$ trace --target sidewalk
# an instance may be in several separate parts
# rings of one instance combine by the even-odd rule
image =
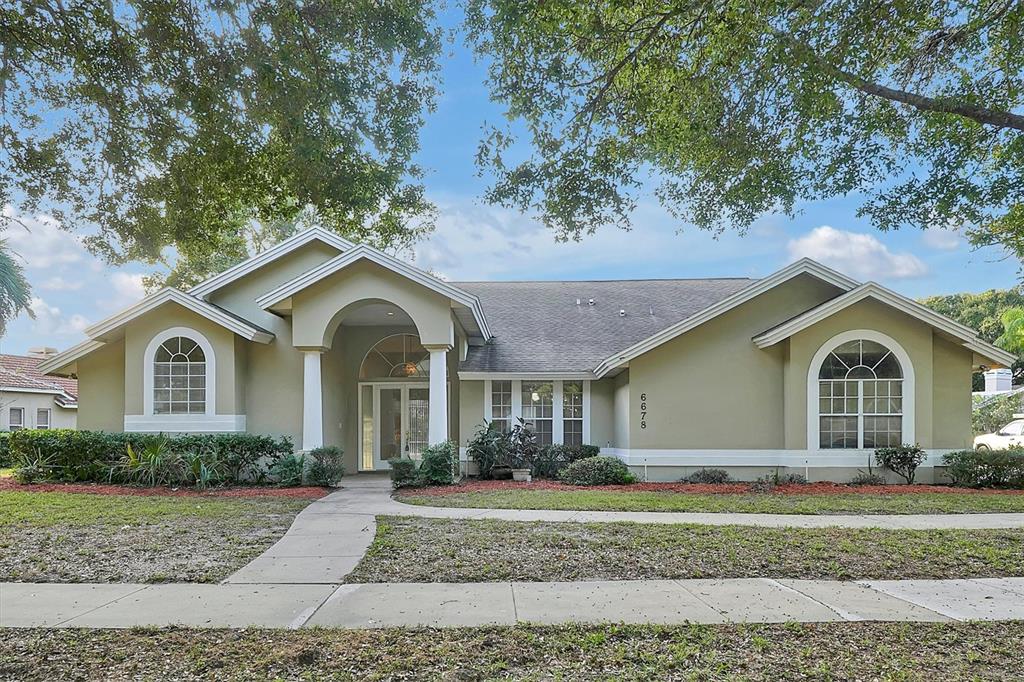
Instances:
[[[459,627],[527,623],[656,623],[660,624],[758,622],[1009,620],[1024,619],[1024,578],[1001,579],[873,581],[853,582],[760,579],[535,583],[289,585],[189,584],[141,585],[0,583],[0,627],[86,627],[123,628],[135,626],[250,627],[298,628],[312,626],[371,628],[399,626]]]

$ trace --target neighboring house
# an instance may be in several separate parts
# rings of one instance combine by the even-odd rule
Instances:
[[[47,376],[38,369],[39,364],[48,357],[56,353],[56,349],[32,349],[29,356],[0,354],[0,430],[6,431],[23,429],[76,428],[77,404],[77,383],[76,379]]]
[[[484,419],[509,427],[520,416],[533,425],[541,442],[594,443],[651,478],[673,479],[698,466],[725,467],[747,477],[786,466],[818,478],[842,478],[865,466],[874,446],[918,443],[933,455],[971,443],[971,374],[978,367],[1009,366],[1014,356],[978,339],[972,330],[874,283],[863,284],[813,261],[801,260],[763,279],[704,279],[553,282],[446,282],[366,245],[356,245],[321,229],[299,234],[185,292],[166,288],[86,330],[88,340],[44,362],[43,371],[79,378],[81,429],[177,432],[245,431],[288,435],[304,450],[324,444],[342,446],[348,471],[387,469],[386,459],[450,438],[464,446]]]

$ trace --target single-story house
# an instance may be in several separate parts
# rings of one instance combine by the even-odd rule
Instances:
[[[166,288],[86,330],[88,340],[44,362],[44,372],[79,378],[79,428],[155,432],[249,432],[289,435],[302,450],[326,444],[343,447],[348,471],[387,469],[386,459],[405,453],[415,458],[427,444],[453,439],[463,447],[485,420],[507,426],[520,417],[532,424],[541,442],[596,444],[651,479],[671,479],[699,467],[723,467],[745,477],[786,468],[820,479],[841,479],[866,466],[874,447],[916,442],[934,456],[971,443],[971,374],[979,367],[1009,366],[1014,356],[981,340],[969,329],[877,284],[862,283],[811,260],[800,260],[763,279],[730,278],[599,281],[447,282],[369,246],[354,244],[326,230],[311,228],[185,291]]]
[[[77,381],[72,378],[47,376],[38,368],[41,362],[56,353],[55,348],[30,349],[28,356],[0,354],[0,431],[7,431],[25,429],[76,428],[77,407]]]

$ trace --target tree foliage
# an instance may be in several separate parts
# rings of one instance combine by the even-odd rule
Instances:
[[[1018,286],[1005,290],[991,290],[976,294],[966,293],[924,298],[920,302],[934,311],[975,330],[981,340],[998,345],[1019,356],[1013,367],[1015,380],[1019,380],[1024,374],[1024,348],[1014,347],[1005,343],[1006,328],[1004,324],[1004,316],[1009,311],[1024,307],[1024,288]],[[983,378],[979,372],[974,378],[974,390],[982,390],[984,386]]]
[[[50,213],[64,226],[87,231],[86,245],[112,262],[159,261],[168,253],[178,256],[182,267],[171,275],[174,284],[184,285],[236,261],[305,214],[340,233],[384,247],[404,246],[430,225],[432,210],[419,183],[420,170],[413,161],[424,113],[433,106],[441,41],[431,4],[418,0],[14,0],[0,6],[0,206],[14,204],[17,214]]]
[[[680,219],[710,230],[745,229],[763,213],[793,213],[796,202],[858,193],[864,197],[860,212],[883,230],[906,226],[964,228],[975,244],[1002,243],[1024,258],[1024,4],[1018,0],[851,2],[837,0],[807,3],[753,0],[614,0],[576,1],[469,0],[470,37],[478,51],[489,59],[491,93],[507,105],[509,117],[523,126],[492,129],[480,149],[478,162],[498,176],[487,196],[499,204],[535,209],[561,239],[577,239],[606,222],[625,226],[642,187],[653,177],[659,182],[658,197]],[[516,131],[525,131],[533,152],[523,159]]]
[[[22,311],[33,317],[33,312],[29,306],[31,301],[31,292],[22,267],[9,249],[5,240],[0,239],[0,339],[5,334],[6,324]]]

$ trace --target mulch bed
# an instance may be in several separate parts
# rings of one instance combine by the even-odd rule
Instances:
[[[441,496],[470,493],[481,493],[510,490],[517,491],[533,490],[615,492],[651,492],[697,494],[745,494],[750,492],[749,483],[697,484],[677,482],[644,482],[626,485],[613,485],[580,487],[547,480],[540,480],[524,483],[507,480],[468,480],[452,486],[437,486],[422,488],[408,488],[397,491],[397,496]],[[805,484],[788,484],[776,486],[767,494],[784,495],[908,495],[929,493],[948,494],[1008,495],[1024,495],[1024,490],[984,489],[962,488],[937,485],[903,485],[853,486],[829,482],[816,482]]]
[[[87,483],[50,483],[20,484],[11,479],[0,479],[0,491],[80,493],[102,495],[141,496],[252,498],[269,497],[284,497],[304,499],[317,499],[330,493],[333,489],[317,486],[282,487],[238,486],[200,490],[193,488],[159,486],[153,487]]]

